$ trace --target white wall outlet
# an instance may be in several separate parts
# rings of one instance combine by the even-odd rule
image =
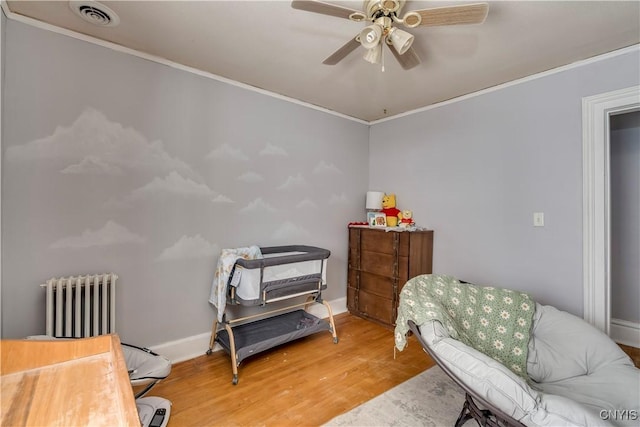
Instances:
[[[534,212],[533,215],[533,226],[538,227],[544,227],[544,213],[542,212]]]

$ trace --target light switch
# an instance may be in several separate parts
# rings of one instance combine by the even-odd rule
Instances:
[[[544,227],[544,213],[542,212],[534,212],[533,215],[533,225],[536,227]]]

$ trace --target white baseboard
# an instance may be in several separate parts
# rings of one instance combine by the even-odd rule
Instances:
[[[180,362],[204,355],[208,349],[210,337],[210,331],[173,341],[168,342],[149,347],[149,349],[159,354],[168,358],[173,363]]]
[[[153,351],[166,357],[174,364],[180,362],[188,360],[204,355],[208,351],[211,332],[209,331],[203,333],[177,340],[164,343],[149,347]],[[327,301],[331,307],[333,316],[347,311],[346,304],[346,297],[342,297],[331,301]],[[309,308],[309,313],[321,318],[327,318],[328,314],[326,309],[323,305],[315,304]],[[222,349],[217,343],[212,351],[218,351]]]
[[[610,337],[616,342],[633,347],[640,348],[640,324],[623,320],[611,318],[610,323]]]

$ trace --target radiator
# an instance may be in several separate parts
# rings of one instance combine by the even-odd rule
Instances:
[[[83,338],[111,333],[115,332],[115,283],[118,276],[112,273],[102,274],[56,278],[49,279],[46,283],[40,286],[46,288],[46,334],[50,336]]]

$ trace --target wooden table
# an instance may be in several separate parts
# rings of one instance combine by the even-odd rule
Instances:
[[[139,417],[118,335],[102,335],[94,338],[46,341],[36,340],[0,340],[0,376],[1,386],[0,425],[5,426],[89,426],[140,426]]]

